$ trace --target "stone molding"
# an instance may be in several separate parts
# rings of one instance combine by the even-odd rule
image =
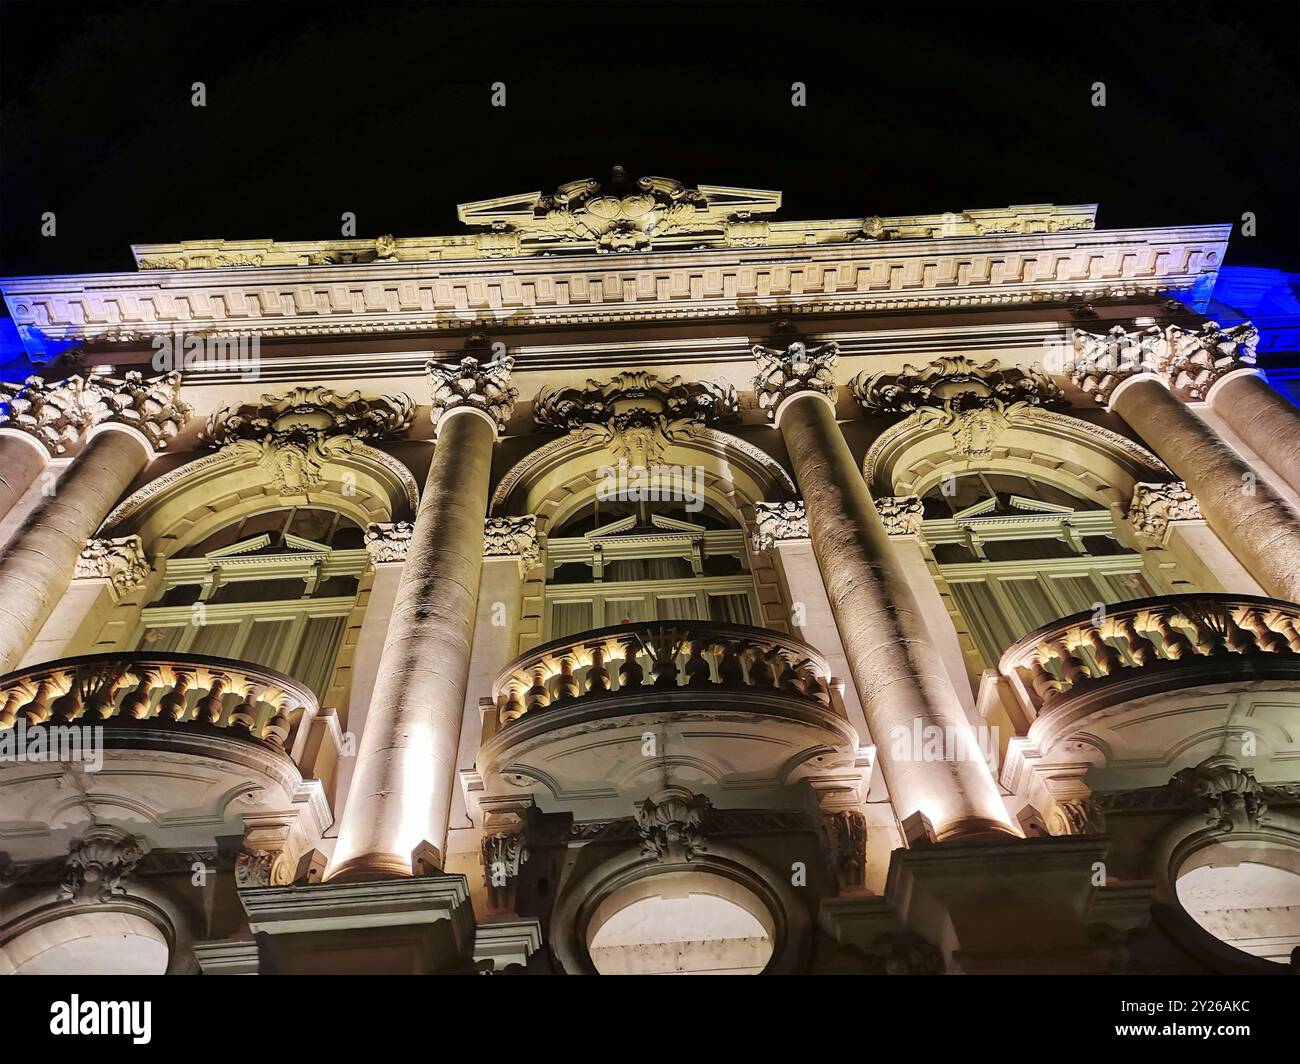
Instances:
[[[705,850],[702,818],[712,810],[712,804],[706,795],[672,791],[660,797],[659,802],[650,797],[637,805],[636,820],[643,853],[663,863],[677,863],[688,861]]]
[[[71,844],[65,864],[65,873],[61,889],[61,898],[71,901],[105,903],[127,892],[122,881],[132,873],[148,851],[148,845],[129,833],[114,827],[102,826],[93,828]]]
[[[19,383],[0,382],[0,427],[24,432],[40,443],[51,457],[64,453],[69,445],[74,444],[93,418],[88,406],[87,381],[76,374],[63,380],[49,381],[34,375]]]
[[[89,540],[77,558],[74,579],[107,579],[119,595],[128,593],[138,588],[148,579],[150,568],[144,552],[142,540],[137,534],[118,538],[100,538]]]
[[[924,423],[938,424],[952,436],[956,452],[967,458],[988,458],[999,436],[1012,423],[1022,419],[1029,410],[1059,405],[1063,400],[1062,392],[1039,363],[1026,367],[1003,367],[996,358],[980,364],[964,356],[941,357],[920,368],[906,364],[900,373],[859,374],[849,384],[854,396],[866,413],[896,418],[915,415]]]
[[[414,402],[404,394],[367,399],[358,391],[341,394],[325,387],[298,387],[282,395],[264,394],[259,402],[221,408],[209,417],[203,437],[205,443],[233,456],[250,456],[269,474],[280,491],[296,492],[323,487],[323,463],[354,451],[361,440],[398,438],[410,428],[414,413]]]
[[[924,519],[924,508],[922,500],[917,496],[898,496],[896,497],[881,497],[874,500],[874,504],[890,536],[914,535],[919,533]]]

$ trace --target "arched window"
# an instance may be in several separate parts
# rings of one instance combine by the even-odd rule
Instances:
[[[1157,594],[1143,569],[1143,557],[1119,542],[1112,513],[1094,500],[1069,494],[1053,484],[1021,476],[988,472],[977,472],[945,480],[924,496],[923,532],[986,667],[994,667],[1005,649],[1026,633],[1068,615],[1104,605]]]
[[[548,640],[611,625],[649,620],[711,620],[749,625],[757,614],[752,578],[748,570],[743,529],[708,503],[688,512],[682,505],[595,501],[574,512],[547,540],[546,622]]]
[[[325,695],[349,614],[355,606],[359,580],[366,563],[363,530],[343,515],[320,508],[297,507],[249,516],[224,527],[169,559],[156,600],[144,608],[135,645],[144,651],[192,653],[233,659],[285,672]]]

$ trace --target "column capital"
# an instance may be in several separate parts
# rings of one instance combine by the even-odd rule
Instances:
[[[141,538],[137,534],[119,538],[96,538],[88,541],[76,560],[74,579],[106,579],[119,595],[128,593],[143,585],[149,576],[150,568],[144,552]]]
[[[1128,513],[1128,518],[1137,536],[1163,542],[1171,523],[1181,521],[1198,521],[1203,519],[1198,502],[1183,480],[1166,483],[1139,483],[1135,485]]]
[[[184,426],[192,409],[180,399],[181,374],[175,371],[146,379],[141,371],[128,371],[120,378],[93,376],[86,381],[85,392],[91,420],[95,428],[112,425],[120,425],[137,431],[153,450],[163,450]]]
[[[414,522],[406,521],[370,524],[365,534],[365,547],[373,564],[406,562],[414,530]]]
[[[0,428],[18,432],[38,443],[50,458],[64,453],[69,445],[74,443],[91,421],[85,378],[76,375],[60,380],[50,381],[33,374],[20,383],[0,383]]]
[[[751,541],[756,551],[770,551],[778,541],[807,540],[809,536],[807,513],[803,499],[772,503],[761,502],[755,503],[755,530]]]
[[[800,339],[793,339],[785,348],[774,348],[755,343],[751,349],[758,364],[758,372],[754,380],[754,387],[760,407],[767,410],[768,421],[776,421],[780,406],[788,399],[807,393],[818,394],[834,403],[836,387],[833,371],[839,356],[839,344],[834,340],[811,345]]]
[[[456,409],[471,409],[487,416],[499,433],[505,431],[505,426],[513,411],[518,392],[509,384],[515,359],[507,353],[497,354],[497,348],[504,352],[504,345],[488,345],[485,337],[471,337],[458,362],[429,361],[425,366],[432,386],[432,418],[435,434],[443,418]]]
[[[536,515],[529,514],[520,516],[486,517],[484,525],[484,557],[517,557],[521,579],[540,562],[540,550],[536,527]]]
[[[1172,390],[1187,399],[1199,401],[1207,399],[1210,391],[1217,382],[1228,374],[1254,366],[1259,335],[1257,328],[1248,321],[1226,329],[1213,321],[1205,321],[1196,331],[1171,324],[1168,329],[1169,340],[1164,374]]]

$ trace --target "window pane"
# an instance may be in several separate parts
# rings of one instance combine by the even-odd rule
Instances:
[[[316,617],[308,620],[295,660],[289,671],[291,675],[305,684],[322,697],[327,689],[336,654],[346,623],[347,617]]]
[[[724,595],[708,595],[709,619],[720,622],[749,625],[754,623],[751,612],[749,597],[744,594],[728,594]]]
[[[551,638],[561,638],[590,630],[595,627],[592,620],[592,602],[588,601],[553,602],[551,609]]]
[[[1002,654],[1018,636],[1006,617],[991,590],[983,581],[975,582],[952,582],[950,586],[956,602],[987,668],[995,666]]]
[[[640,622],[648,619],[645,598],[634,599],[614,599],[606,600],[605,607],[605,625],[615,625]]]
[[[279,670],[283,670],[282,658],[283,652],[292,632],[293,622],[287,618],[282,620],[256,621],[252,625],[243,657],[246,661]]]
[[[184,625],[176,625],[164,627],[147,627],[143,633],[139,647],[141,651],[160,653],[177,652],[188,627]]]
[[[697,619],[697,605],[695,597],[691,596],[661,596],[656,598],[656,617],[661,620],[690,620]]]
[[[238,650],[240,625],[237,621],[227,623],[210,623],[200,626],[189,649],[190,653],[230,658],[238,657]]]

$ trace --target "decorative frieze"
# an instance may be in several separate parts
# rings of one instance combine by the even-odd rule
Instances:
[[[860,374],[849,383],[853,394],[867,413],[891,417],[913,416],[941,427],[952,436],[956,451],[965,458],[990,458],[996,442],[1008,426],[1024,418],[1030,410],[1057,405],[1063,401],[1062,392],[1038,363],[1027,368],[1001,366],[996,358],[979,365],[965,356],[942,357],[919,369],[907,363],[899,373]]]
[[[520,574],[522,578],[540,562],[540,549],[536,527],[536,516],[530,514],[521,516],[491,517],[485,518],[484,533],[484,557],[499,557],[518,556]]]
[[[841,889],[855,889],[863,886],[866,862],[867,826],[865,817],[859,810],[840,809],[824,813],[822,819],[823,842],[830,870]]]
[[[809,536],[807,513],[803,500],[796,500],[771,503],[761,502],[755,503],[755,530],[752,540],[754,549],[760,551],[771,550],[777,542],[789,540],[806,540]]]
[[[141,586],[149,576],[150,568],[145,555],[141,538],[137,534],[124,537],[93,539],[88,542],[77,558],[74,579],[107,579],[118,594],[126,594]]]
[[[147,846],[130,834],[115,827],[100,826],[91,829],[83,836],[72,843],[65,864],[65,873],[61,890],[62,898],[70,901],[105,903],[126,892],[122,881],[134,871],[147,851]]]
[[[1202,515],[1196,499],[1183,480],[1167,483],[1140,483],[1135,485],[1128,516],[1136,535],[1163,542],[1170,523],[1180,521],[1202,521]]]
[[[62,454],[91,422],[91,413],[87,406],[86,383],[81,376],[72,376],[64,380],[48,381],[38,376],[29,376],[20,384],[0,382],[0,427],[22,431],[40,442],[51,456]]]
[[[647,371],[622,372],[604,383],[589,379],[585,388],[544,388],[539,391],[533,412],[539,428],[567,431],[610,447],[618,458],[637,468],[661,462],[667,441],[684,439],[692,427],[737,418],[740,404],[734,387],[706,381],[684,382],[680,376],[661,378]]]
[[[367,529],[365,536],[365,547],[373,563],[404,562],[408,556],[414,529],[414,522],[406,521],[371,524]]]
[[[175,371],[146,379],[140,371],[127,371],[121,379],[99,376],[88,379],[83,392],[92,424],[123,424],[139,430],[154,449],[163,450],[184,426],[192,410],[180,398],[181,374]]]
[[[781,402],[803,392],[814,392],[828,397],[833,401],[837,392],[833,371],[838,360],[839,344],[833,340],[810,346],[804,340],[795,339],[783,349],[754,345],[752,352],[758,363],[758,373],[753,383],[760,407],[767,410],[769,420],[774,420]]]
[[[426,368],[432,387],[432,419],[435,430],[444,416],[454,409],[465,407],[476,409],[488,415],[500,432],[504,432],[506,423],[512,414],[518,393],[509,383],[515,359],[507,353],[495,357],[483,336],[470,337],[462,358],[456,363],[429,362]]]
[[[213,412],[206,425],[204,441],[231,454],[251,454],[283,492],[299,492],[324,486],[323,464],[353,451],[362,439],[393,439],[409,429],[414,413],[414,402],[404,394],[367,399],[358,391],[342,394],[320,387],[298,387],[283,395],[263,395],[260,402],[226,407]]]
[[[642,852],[664,863],[678,863],[690,860],[705,849],[702,817],[712,809],[710,800],[704,795],[683,791],[668,793],[657,802],[649,797],[637,806],[636,818],[642,845]]]
[[[874,503],[889,535],[894,536],[914,535],[920,533],[924,515],[924,506],[919,496],[905,496],[889,497],[875,498]]]

